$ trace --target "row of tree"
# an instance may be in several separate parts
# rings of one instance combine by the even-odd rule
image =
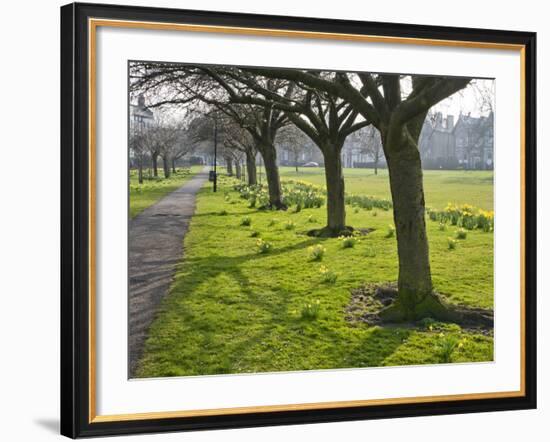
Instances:
[[[140,128],[131,128],[129,142],[132,155],[132,159],[138,171],[138,179],[140,184],[143,183],[144,175],[144,170],[149,160],[153,176],[158,177],[158,160],[161,158],[164,175],[167,179],[176,169],[176,162],[186,154],[188,153],[191,145],[187,141],[187,132],[180,123],[170,122],[160,119],[153,120],[145,126]]]
[[[265,167],[271,208],[285,210],[277,162],[276,137],[292,127],[299,130],[318,147],[324,158],[327,195],[327,223],[323,234],[334,236],[351,229],[346,224],[345,199],[345,185],[342,167],[341,152],[347,137],[366,127],[376,129],[388,167],[399,258],[398,299],[381,314],[388,320],[405,320],[427,317],[458,320],[463,314],[443,303],[433,292],[426,225],[422,167],[418,143],[423,123],[430,108],[443,99],[466,87],[472,79],[431,76],[297,70],[290,69],[192,65],[146,62],[138,62],[131,65],[131,92],[148,94],[152,106],[176,105],[201,110],[224,129],[224,144],[229,150],[245,157],[250,184],[254,182],[256,152],[261,155]]]

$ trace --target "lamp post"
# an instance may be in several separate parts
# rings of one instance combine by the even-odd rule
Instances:
[[[213,188],[213,192],[217,192],[217,116],[215,113],[214,120],[214,175]]]

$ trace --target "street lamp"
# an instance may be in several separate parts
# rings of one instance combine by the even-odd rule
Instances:
[[[213,188],[213,192],[217,192],[217,116],[215,113],[214,118],[214,175]]]

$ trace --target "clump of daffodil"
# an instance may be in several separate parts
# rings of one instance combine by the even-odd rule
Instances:
[[[338,237],[338,239],[341,243],[342,248],[351,248],[355,247],[356,244],[360,243],[360,239],[355,236],[348,236],[342,235]]]
[[[448,237],[447,240],[447,245],[449,250],[453,250],[456,249],[456,248],[458,241],[450,237]]]
[[[261,238],[256,241],[256,246],[260,254],[264,254],[269,252],[271,250],[272,246],[269,242],[265,241]]]
[[[320,304],[320,300],[318,299],[313,302],[303,305],[303,306],[301,310],[301,318],[304,319],[309,320],[313,320],[317,318],[319,314],[321,305]]]
[[[336,283],[337,277],[336,273],[325,266],[321,265],[319,270],[321,277],[322,282],[332,284]]]
[[[309,257],[311,261],[321,261],[326,251],[325,247],[319,244],[318,245],[310,246],[308,250]]]

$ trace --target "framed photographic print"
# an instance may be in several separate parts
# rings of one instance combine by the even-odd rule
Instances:
[[[535,408],[536,404],[536,310],[535,33],[73,3],[61,8],[61,195],[62,199],[61,264],[61,432],[70,437],[258,426]]]

